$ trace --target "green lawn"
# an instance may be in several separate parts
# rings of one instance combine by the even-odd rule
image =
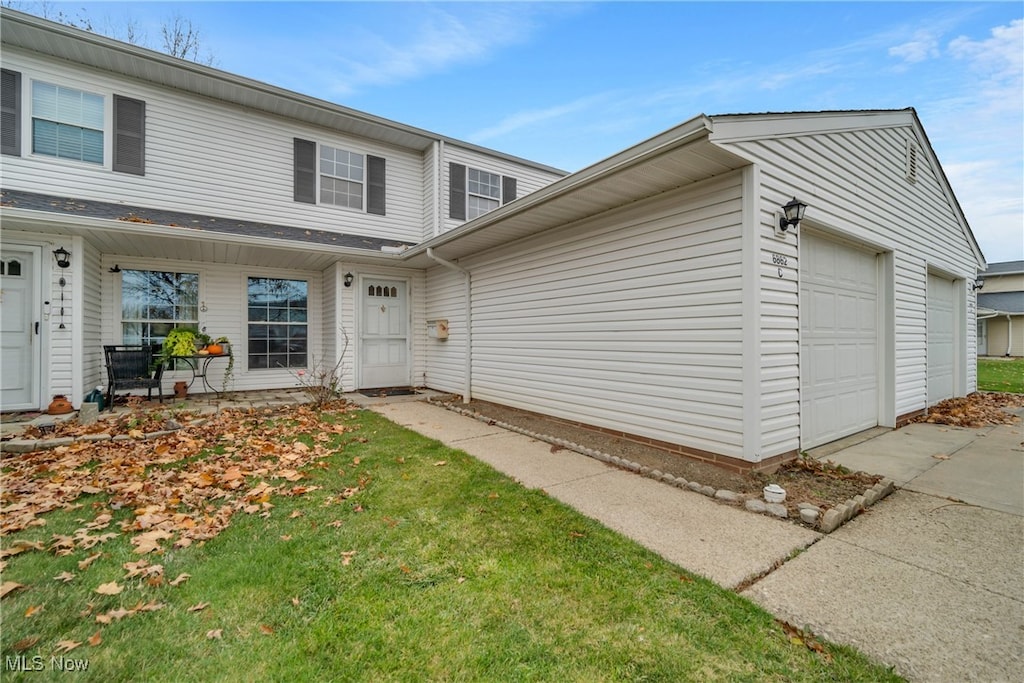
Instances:
[[[5,550],[37,540],[43,547],[7,557],[2,581],[24,584],[2,599],[3,681],[56,679],[58,664],[89,665],[75,680],[118,681],[393,681],[446,680],[485,681],[686,681],[691,680],[812,681],[899,680],[854,650],[797,637],[748,600],[686,572],[536,490],[528,490],[467,455],[399,427],[368,411],[336,416],[354,430],[302,441],[333,453],[304,467],[305,480],[281,472],[292,453],[257,420],[239,421],[226,441],[209,434],[171,444],[184,458],[142,470],[127,457],[94,456],[74,468],[102,491],[78,498],[82,508],[47,512],[44,526],[32,526],[1,539]],[[236,489],[216,489],[247,447],[254,444],[261,468],[236,491],[249,491],[225,531],[181,549],[165,538],[158,553],[137,554],[126,528],[159,518],[154,511],[163,504],[182,530],[214,519]],[[56,461],[71,451],[33,469],[31,484],[41,490],[68,480]],[[16,481],[5,475],[3,506],[17,505]],[[259,496],[259,480],[296,495]],[[107,532],[111,537],[89,549],[81,539]],[[69,537],[80,539],[69,554],[57,554]],[[97,588],[113,583],[119,594],[97,594]],[[167,447],[145,446],[169,461]],[[110,525],[85,526],[109,513]],[[39,665],[44,674],[11,670]]]
[[[1024,358],[1005,359],[993,358],[978,359],[978,388],[982,391],[996,391],[1003,392],[1024,393]]]

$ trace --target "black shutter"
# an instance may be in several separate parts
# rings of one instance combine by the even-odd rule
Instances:
[[[386,185],[386,166],[384,158],[368,155],[366,159],[367,175],[367,213],[379,215],[385,215],[386,203],[385,183]]]
[[[316,204],[316,142],[294,138],[294,201],[306,203]]]
[[[451,219],[466,220],[466,166],[454,163],[450,163],[449,180],[449,216]]]
[[[0,153],[7,155],[20,156],[21,138],[20,134],[21,100],[21,73],[3,68],[0,72]]]
[[[506,204],[516,199],[517,185],[517,180],[513,177],[502,177],[502,204]]]
[[[120,96],[115,94],[113,98],[113,171],[141,175],[145,175],[145,102]]]

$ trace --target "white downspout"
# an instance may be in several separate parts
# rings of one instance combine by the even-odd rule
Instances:
[[[444,259],[434,254],[433,249],[428,247],[426,251],[427,256],[442,266],[459,272],[464,275],[465,324],[466,332],[464,346],[464,380],[463,403],[468,404],[471,399],[471,381],[472,363],[471,359],[472,343],[472,328],[471,311],[472,307],[471,294],[471,275],[469,270],[453,262]]]

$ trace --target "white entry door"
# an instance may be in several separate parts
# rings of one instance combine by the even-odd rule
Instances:
[[[2,378],[0,382],[0,408],[5,410],[39,409],[40,345],[37,292],[39,250],[31,248],[4,247],[0,252],[0,363],[2,367]]]
[[[800,254],[801,281],[799,302],[800,332],[801,444],[803,448],[814,447],[878,425],[879,380],[878,375],[878,295],[876,254],[847,244],[804,233]]]
[[[364,278],[362,282],[361,295],[362,300],[360,325],[361,373],[359,388],[373,388],[406,386],[410,384],[408,337],[407,285],[404,281],[372,278]]]
[[[928,406],[932,405],[954,396],[954,379],[956,354],[955,303],[955,290],[953,281],[930,273],[928,277],[927,310],[927,386]]]

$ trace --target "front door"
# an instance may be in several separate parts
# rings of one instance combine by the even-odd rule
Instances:
[[[0,354],[2,369],[2,378],[0,382],[0,408],[7,410],[37,409],[39,405],[40,343],[38,324],[37,286],[39,250],[28,247],[4,247],[0,252]]]
[[[407,386],[410,382],[408,343],[408,331],[407,284],[403,281],[372,278],[365,278],[361,287],[362,307],[360,340],[361,352],[361,376],[359,388],[371,388]]]

